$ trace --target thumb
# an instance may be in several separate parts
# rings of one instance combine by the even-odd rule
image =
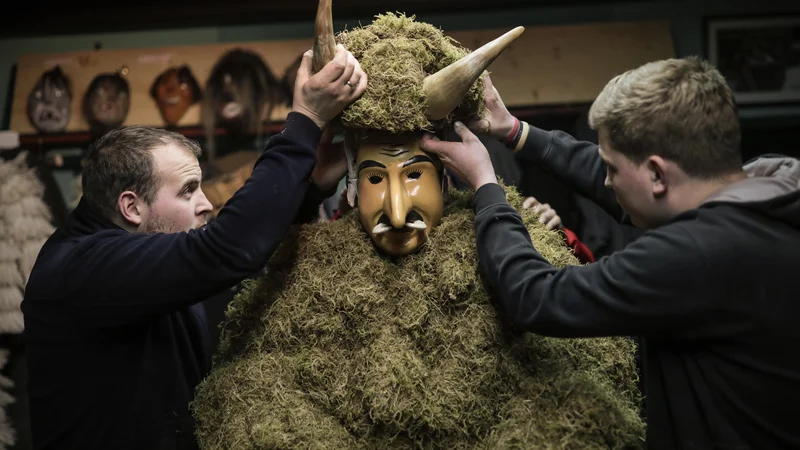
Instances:
[[[304,54],[299,68],[296,77],[295,85],[295,89],[301,88],[310,77],[310,75],[312,68],[312,63],[313,51],[308,49]]]
[[[455,131],[461,139],[462,142],[467,143],[478,138],[469,130],[470,129],[458,120],[454,125],[454,129]]]

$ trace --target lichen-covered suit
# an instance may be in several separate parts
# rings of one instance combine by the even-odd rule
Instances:
[[[644,426],[638,414],[637,378],[632,343],[626,339],[558,339],[513,333],[504,326],[478,271],[470,192],[451,191],[440,197],[439,212],[425,211],[427,200],[403,189],[442,174],[439,166],[422,157],[399,164],[395,173],[389,160],[365,162],[359,153],[357,167],[351,163],[350,188],[357,191],[360,209],[373,208],[375,214],[354,210],[335,222],[304,225],[292,231],[270,260],[265,277],[252,281],[230,305],[214,370],[199,387],[192,407],[197,421],[196,434],[202,449],[512,448],[549,449],[635,448],[642,445]],[[422,89],[422,80],[469,54],[433,27],[403,16],[384,15],[368,26],[339,34],[336,39],[357,57],[370,80],[366,94],[342,113],[341,122],[354,135],[433,131],[481,113],[483,82],[473,79],[462,102],[442,119],[431,120],[424,107],[431,96]],[[508,188],[509,203],[520,211],[536,247],[556,268],[578,263],[556,231],[547,230],[532,212],[522,209],[520,195]],[[413,243],[413,251],[394,253],[386,250],[399,241]],[[386,194],[384,203],[368,200],[374,189]],[[390,159],[403,152],[403,145],[385,151]],[[425,156],[413,148],[408,155]]]

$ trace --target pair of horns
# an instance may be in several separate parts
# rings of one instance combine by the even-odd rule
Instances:
[[[483,46],[461,59],[425,78],[423,87],[427,100],[427,117],[431,120],[439,120],[444,118],[454,110],[461,102],[471,87],[489,65],[516,39],[523,33],[524,27],[519,26]],[[334,58],[336,52],[332,21],[332,0],[319,0],[315,26],[315,35],[313,47],[313,69],[318,72],[326,64]]]

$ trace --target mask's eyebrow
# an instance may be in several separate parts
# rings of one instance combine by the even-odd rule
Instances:
[[[396,157],[405,153],[409,151],[409,150],[401,145],[382,144],[380,147],[381,154],[387,156]]]
[[[385,169],[387,167],[386,166],[376,161],[372,160],[365,160],[360,164],[358,168],[358,172],[368,168],[376,167]]]
[[[417,155],[405,162],[402,167],[404,168],[410,165],[418,163],[422,163],[427,162],[433,164],[434,164],[434,162],[430,157],[423,155]]]

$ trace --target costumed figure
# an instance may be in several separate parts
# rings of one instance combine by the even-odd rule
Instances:
[[[260,141],[262,120],[269,118],[275,105],[280,102],[281,95],[277,80],[261,56],[249,50],[233,49],[223,55],[212,69],[204,90],[202,113],[202,121],[206,136],[209,159],[216,157],[214,137],[217,125],[237,134],[244,134],[255,131]]]
[[[43,73],[28,96],[27,105],[27,115],[32,125],[41,133],[59,133],[65,130],[69,122],[71,115],[72,93],[70,81],[57,65],[54,68]]]
[[[516,333],[503,327],[479,273],[470,192],[452,190],[443,196],[441,163],[417,147],[423,130],[436,131],[480,114],[483,107],[483,71],[522,30],[514,30],[470,54],[432,26],[389,13],[365,27],[339,34],[336,39],[357,58],[370,79],[366,93],[343,112],[341,119],[350,166],[348,193],[358,207],[338,220],[302,226],[289,234],[270,261],[265,276],[251,283],[230,303],[214,370],[198,388],[192,407],[197,422],[196,435],[202,448],[343,449],[378,448],[532,448],[619,449],[641,447],[644,426],[638,414],[637,374],[630,339],[557,339]],[[520,211],[537,249],[556,267],[579,264],[558,233],[547,229],[513,189],[508,189],[509,203]],[[322,0],[318,14],[314,54],[316,70],[334,54],[329,1]]]
[[[95,136],[100,136],[123,124],[130,108],[130,90],[128,82],[117,72],[97,75],[90,84],[84,96],[82,105],[83,113],[89,125],[91,133]]]
[[[154,81],[150,89],[150,95],[156,103],[164,122],[168,126],[176,126],[180,120],[191,106],[201,100],[202,96],[201,88],[187,65],[170,68],[161,73]]]

